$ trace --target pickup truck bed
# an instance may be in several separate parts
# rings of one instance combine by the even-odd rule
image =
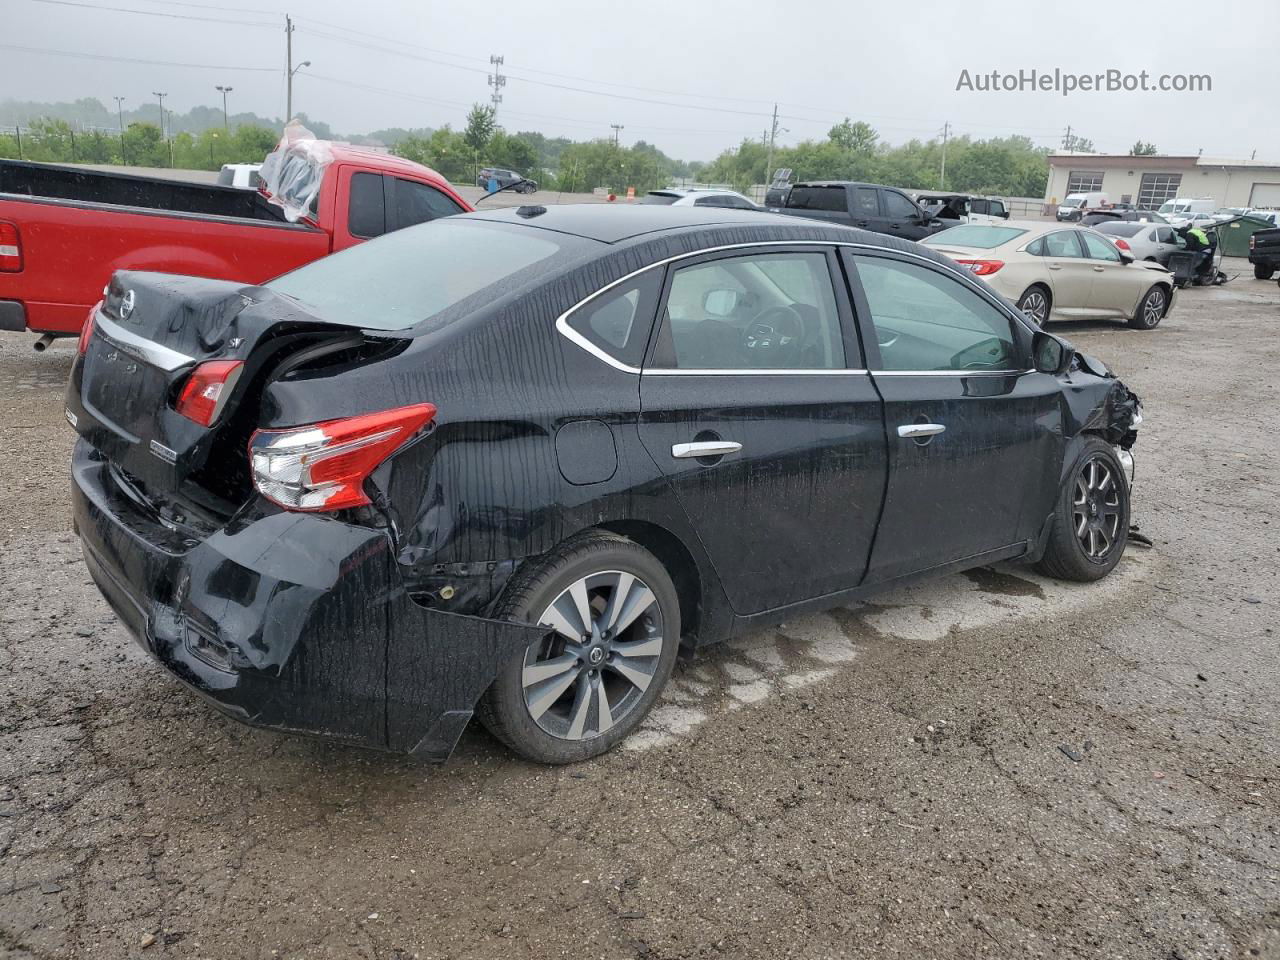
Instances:
[[[298,223],[288,222],[280,208],[259,191],[41,164],[0,161],[0,330],[24,330],[51,335],[75,335],[116,269],[147,270],[258,284],[324,256],[389,231],[470,208],[435,171],[402,159],[333,143],[314,203]]]

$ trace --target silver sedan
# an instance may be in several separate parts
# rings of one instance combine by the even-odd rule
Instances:
[[[1168,225],[1125,221],[1115,221],[1096,224],[1093,229],[1107,236],[1120,250],[1128,252],[1137,260],[1155,262],[1167,267],[1170,255],[1186,246],[1179,239],[1173,227]]]

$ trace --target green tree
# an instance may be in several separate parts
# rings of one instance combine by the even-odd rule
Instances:
[[[495,116],[493,108],[475,104],[470,110],[463,135],[466,142],[477,154],[483,152],[487,146],[495,131],[496,125]]]
[[[868,124],[862,121],[851,123],[850,118],[846,117],[842,122],[832,127],[829,133],[829,139],[844,149],[859,153],[869,153],[875,149],[879,137],[877,132]]]
[[[1141,141],[1139,138],[1129,150],[1129,155],[1140,156],[1152,156],[1157,154],[1157,148],[1153,143]]]
[[[483,155],[486,164],[511,169],[528,175],[538,168],[538,154],[535,148],[519,135],[513,136],[501,130],[497,130],[490,139]]]

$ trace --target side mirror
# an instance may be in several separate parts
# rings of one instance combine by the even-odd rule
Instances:
[[[999,215],[1000,217],[1006,220],[1010,218],[1010,212],[1006,209],[1001,213]]]
[[[730,316],[738,306],[739,298],[738,291],[730,289],[717,289],[708,291],[704,297],[703,307],[706,314],[713,317],[723,317]]]
[[[1135,257],[1130,253],[1123,250],[1118,250],[1120,261],[1124,264],[1131,264],[1135,262]]]
[[[1063,374],[1070,368],[1075,352],[1074,347],[1066,340],[1039,330],[1034,334],[1032,346],[1034,367],[1039,372],[1057,376]]]

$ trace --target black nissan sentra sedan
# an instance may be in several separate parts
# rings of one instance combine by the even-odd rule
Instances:
[[[91,574],[114,610],[157,662],[230,715],[252,724],[444,759],[473,715],[521,755],[553,764],[605,752],[635,728],[660,694],[679,652],[918,579],[1008,559],[1028,560],[1050,575],[1083,582],[1107,575],[1125,551],[1138,399],[1099,361],[1076,353],[941,255],[886,236],[735,209],[584,205],[474,213],[407,228],[301,268],[263,286],[136,272],[117,272],[81,338],[68,389],[66,417],[79,434],[72,462],[75,522]]]

